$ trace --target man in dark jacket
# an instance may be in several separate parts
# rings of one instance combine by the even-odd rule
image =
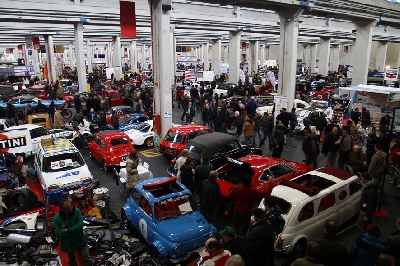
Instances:
[[[234,122],[236,125],[237,129],[237,133],[239,140],[241,135],[242,134],[243,128],[243,122],[239,111],[235,111],[234,115],[235,117]]]
[[[351,120],[354,121],[354,122],[357,126],[359,122],[361,117],[361,111],[360,113],[359,108],[355,108],[351,113]]]
[[[221,107],[217,107],[216,113],[215,111],[212,118],[212,120],[214,127],[214,131],[217,132],[222,132],[223,128],[223,124],[225,120],[225,114],[221,111]]]
[[[388,253],[395,257],[395,266],[400,266],[400,219],[399,217],[396,221],[397,231],[396,231],[392,233],[391,234],[387,241]]]
[[[209,223],[213,223],[215,220],[216,215],[220,207],[220,189],[219,185],[216,180],[219,174],[215,171],[211,171],[209,174],[208,179],[204,180],[203,185],[203,197],[201,205],[204,212],[206,218]]]
[[[188,158],[182,166],[180,170],[180,175],[181,183],[187,187],[191,192],[193,195],[194,193],[194,186],[193,173],[194,161],[190,158]]]
[[[263,138],[260,141],[260,147],[264,145],[266,138],[268,137],[270,138],[272,133],[273,127],[273,118],[272,114],[268,114],[268,116],[265,112],[264,115],[262,117],[260,128],[263,134]]]
[[[328,167],[335,167],[336,162],[336,158],[340,147],[340,145],[336,144],[339,139],[338,131],[338,127],[333,127],[332,132],[328,134],[325,138],[324,144],[321,152],[326,155],[326,162],[325,166]]]
[[[327,122],[325,114],[321,114],[321,116],[317,117],[315,120],[315,126],[317,131],[319,131],[320,136],[321,136],[327,125]]]
[[[256,252],[253,247],[249,242],[244,236],[236,235],[236,231],[230,226],[226,226],[224,230],[220,231],[219,230],[219,234],[222,238],[225,245],[225,250],[231,251],[231,255],[239,254],[243,259],[246,265],[258,265],[257,257]]]
[[[183,111],[181,118],[181,121],[185,121],[184,120],[186,113],[189,101],[188,96],[186,95],[184,95],[181,100],[181,103]]]
[[[193,118],[195,115],[195,109],[192,103],[193,102],[189,102],[189,103],[185,110],[186,112],[186,124],[191,124],[193,120]]]
[[[201,163],[195,168],[195,173],[194,177],[195,181],[195,189],[199,197],[200,202],[202,201],[203,191],[203,182],[208,178],[210,173],[213,169],[213,167],[208,163],[208,159],[204,157],[200,158]]]
[[[353,148],[352,152],[349,155],[349,164],[352,168],[353,172],[365,172],[368,170],[367,165],[367,161],[366,157],[363,153],[358,145],[354,145]]]
[[[271,225],[265,217],[265,212],[259,208],[255,208],[252,212],[255,222],[253,226],[247,233],[245,237],[253,246],[257,255],[258,265],[262,266],[266,266],[273,265],[269,263],[269,254],[274,252],[273,247],[274,249],[274,233]]]
[[[306,158],[305,163],[306,165],[310,165],[312,163],[314,168],[316,169],[317,167],[317,158],[319,154],[319,146],[317,137],[316,132],[316,130],[311,130],[310,134],[305,138],[304,139],[302,145],[302,149],[304,153]]]
[[[257,107],[258,107],[254,96],[251,96],[251,98],[249,102],[247,103],[246,108],[247,114],[250,114],[252,118],[253,117],[255,116]]]
[[[201,113],[203,125],[211,128],[212,121],[213,115],[213,113],[211,109],[210,110],[209,105],[207,102],[204,107],[204,108]]]
[[[112,111],[111,120],[111,124],[114,129],[117,130],[119,129],[119,123],[118,114],[116,110],[114,110]]]
[[[78,92],[76,95],[75,93],[74,99],[74,103],[76,111],[76,113],[79,113],[81,111],[82,105],[80,97],[80,95]]]
[[[379,139],[376,134],[376,129],[373,127],[372,127],[368,135],[366,147],[367,159],[367,164],[369,165],[371,162],[372,156],[374,155],[375,151],[375,143],[376,145],[379,141]]]
[[[280,158],[283,150],[283,146],[285,145],[285,136],[288,132],[288,128],[284,126],[283,122],[277,119],[276,124],[276,125],[272,132],[272,134],[270,140],[270,147],[273,151],[271,156],[273,157]]]
[[[282,121],[283,125],[287,128],[289,127],[289,123],[291,119],[291,115],[290,113],[286,111],[286,108],[282,108],[280,111],[280,114],[275,118],[278,120]]]
[[[365,234],[367,225],[372,224],[372,218],[374,215],[377,203],[378,196],[379,182],[373,178],[369,173],[365,172],[361,174],[360,181],[362,185],[362,191],[360,203],[360,214],[356,224],[360,233]]]
[[[322,265],[329,266],[338,266],[336,265],[349,266],[348,259],[348,252],[346,247],[342,241],[339,241],[336,235],[337,231],[337,226],[333,220],[326,220],[325,222],[324,233],[322,237],[319,237],[314,241],[320,245],[320,260]]]

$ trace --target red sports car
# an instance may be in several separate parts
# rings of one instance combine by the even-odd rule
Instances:
[[[223,199],[226,199],[229,192],[233,186],[240,184],[243,176],[248,175],[252,175],[252,186],[262,190],[267,184],[270,175],[274,178],[274,187],[278,184],[281,179],[285,179],[290,180],[314,169],[313,167],[307,165],[278,158],[259,156],[261,155],[248,155],[248,156],[237,159],[227,157],[228,163],[217,169],[218,175],[217,181],[220,187],[220,192]]]
[[[107,130],[96,134],[96,137],[89,143],[90,157],[96,160],[102,164],[102,168],[107,172],[114,168],[119,168],[121,162],[126,161],[130,153],[134,148],[128,135],[122,132],[115,130]]]
[[[183,149],[185,149],[187,145],[187,141],[192,139],[198,136],[213,132],[209,127],[200,125],[188,124],[190,125],[179,126],[170,128],[164,138],[160,144],[160,151],[164,156],[173,158],[180,155]]]

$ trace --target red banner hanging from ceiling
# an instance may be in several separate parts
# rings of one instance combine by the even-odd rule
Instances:
[[[32,40],[33,46],[35,50],[40,50],[40,42],[39,37],[33,37]]]
[[[121,37],[124,38],[136,38],[136,24],[135,7],[135,3],[133,2],[120,1],[120,27]]]
[[[242,52],[246,52],[246,42],[242,42]]]
[[[23,46],[22,45],[18,45],[18,54],[23,54]]]
[[[349,51],[349,46],[344,46],[344,53],[348,53]]]

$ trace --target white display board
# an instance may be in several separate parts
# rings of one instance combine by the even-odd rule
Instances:
[[[203,71],[203,81],[213,81],[214,79],[214,72],[212,71]]]
[[[115,73],[114,72],[114,68],[109,68],[111,67],[107,68],[106,69],[106,73],[107,79],[111,79],[111,74]]]
[[[274,97],[275,111],[274,116],[276,122],[276,116],[280,114],[280,110],[283,108],[287,108],[287,97],[285,96],[276,96]]]

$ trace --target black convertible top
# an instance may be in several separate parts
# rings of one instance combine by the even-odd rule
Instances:
[[[200,160],[201,157],[205,157],[210,159],[212,158],[214,154],[216,149],[222,145],[227,144],[233,141],[237,140],[237,138],[233,136],[223,133],[215,132],[213,133],[205,134],[194,138],[194,139],[188,141],[188,146],[194,146],[202,150],[200,154],[193,154],[191,151],[191,157],[196,160]]]

